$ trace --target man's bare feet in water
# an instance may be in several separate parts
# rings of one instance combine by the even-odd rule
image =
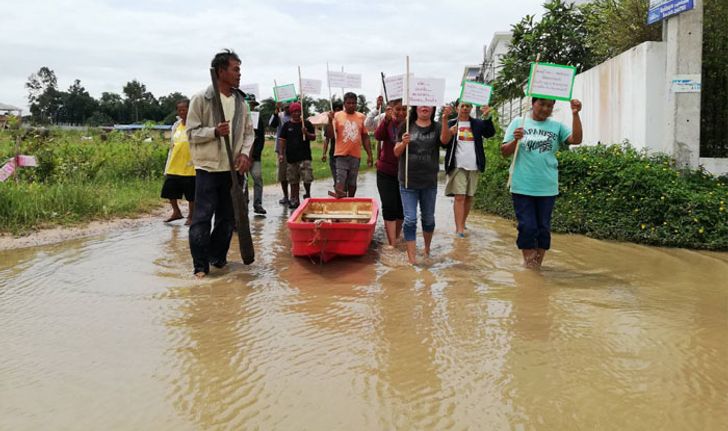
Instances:
[[[173,212],[171,216],[164,220],[165,223],[169,223],[183,218],[183,216],[182,214],[177,212]]]

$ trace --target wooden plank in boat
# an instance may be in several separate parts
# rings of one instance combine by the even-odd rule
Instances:
[[[350,214],[352,213],[344,214],[318,213],[311,213],[307,214],[303,214],[302,217],[304,219],[314,219],[318,220],[335,219],[347,219],[364,220],[368,220],[371,218],[371,214]]]

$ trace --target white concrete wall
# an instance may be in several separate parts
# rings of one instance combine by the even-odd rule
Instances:
[[[705,170],[714,174],[715,175],[728,175],[728,158],[699,158],[699,164],[704,167]]]
[[[665,85],[665,59],[666,51],[664,42],[645,42],[594,68],[577,75],[574,86],[573,97],[581,100],[583,104],[581,116],[584,129],[584,144],[607,144],[620,143],[627,139],[635,148],[666,152],[669,149],[664,147],[665,119],[664,107],[666,102]],[[556,102],[554,118],[567,124],[571,125],[571,115],[568,102]]]

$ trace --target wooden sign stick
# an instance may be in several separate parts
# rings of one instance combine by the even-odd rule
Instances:
[[[299,84],[300,93],[301,113],[301,117],[302,137],[305,142],[306,139],[305,121],[304,112],[304,95],[302,83],[301,72],[300,66],[298,66]]]
[[[409,134],[410,112],[409,101],[410,83],[410,79],[409,56],[406,56],[406,82],[405,89],[406,111],[407,115],[406,118],[406,133]],[[405,188],[408,188],[408,161],[409,145],[407,145],[405,152]]]
[[[331,110],[332,112],[334,111],[333,104],[333,99],[331,91],[330,79],[329,74],[329,65],[327,61],[327,81],[329,93],[329,98]],[[334,138],[334,146],[337,138],[336,133],[336,128],[334,123],[332,119],[332,126]]]
[[[516,140],[516,145],[510,167],[509,168],[509,177],[507,183],[507,188],[510,189],[511,184],[520,145],[520,141]],[[537,55],[535,63],[528,81],[530,85],[532,79],[535,74],[540,57],[540,51]],[[524,128],[526,117],[531,110],[526,110],[521,118],[520,128]],[[528,94],[525,95],[528,97]]]

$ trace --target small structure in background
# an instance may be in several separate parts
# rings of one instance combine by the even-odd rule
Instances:
[[[0,129],[3,129],[7,127],[8,120],[11,114],[12,116],[14,112],[17,112],[17,117],[20,118],[22,117],[22,109],[16,107],[11,105],[0,102]]]
[[[132,132],[143,130],[152,130],[159,131],[161,136],[165,139],[171,139],[171,131],[172,125],[155,125],[133,124],[116,124],[113,126],[102,126],[101,129],[107,132],[115,131]]]

